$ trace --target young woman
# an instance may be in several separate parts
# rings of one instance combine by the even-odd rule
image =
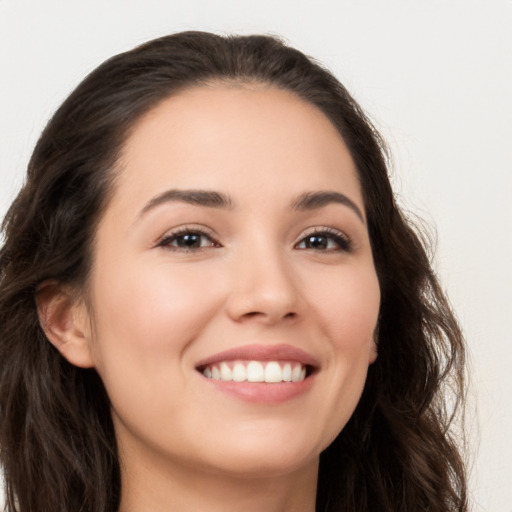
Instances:
[[[57,111],[40,138],[29,165],[27,181],[4,220],[5,243],[0,253],[0,449],[9,512],[78,511],[103,512],[208,511],[467,511],[464,466],[449,429],[458,400],[463,396],[463,345],[461,333],[431,268],[425,245],[396,206],[389,183],[383,142],[353,99],[337,80],[319,65],[272,37],[228,37],[191,32],[163,37],[108,60],[86,78]],[[446,396],[447,384],[456,394]]]

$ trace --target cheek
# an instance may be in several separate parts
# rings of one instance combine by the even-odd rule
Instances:
[[[206,286],[204,272],[189,272],[185,265],[172,267],[164,262],[158,262],[151,264],[143,264],[136,268],[126,259],[119,259],[117,265],[97,265],[102,270],[94,276],[93,285],[95,310],[96,340],[95,345],[99,361],[98,366],[110,364],[112,359],[122,357],[126,363],[130,362],[138,366],[163,364],[182,350],[202,329],[216,312],[220,298],[215,295],[216,288]]]
[[[344,426],[352,414],[358,402],[365,384],[368,367],[376,358],[375,334],[380,306],[380,288],[373,266],[369,266],[338,273],[325,282],[322,294],[320,288],[316,287],[315,314],[322,320],[318,323],[322,326],[322,336],[328,346],[328,356],[325,362],[325,375],[328,379],[325,401],[331,405],[325,414],[326,437],[334,438]]]
[[[323,286],[317,281],[315,286],[309,288],[314,291],[312,301],[315,305],[315,313],[322,318],[322,323],[331,342],[334,350],[339,350],[348,355],[361,353],[372,346],[380,308],[380,287],[373,266],[368,265],[359,267],[353,267],[342,270],[324,278]]]
[[[93,277],[95,324],[93,347],[95,366],[106,388],[116,415],[129,425],[129,429],[141,433],[137,418],[144,417],[151,423],[171,424],[174,409],[182,407],[180,397],[191,396],[184,376],[189,374],[186,357],[188,345],[193,343],[218,309],[219,299],[216,286],[205,286],[205,273],[191,270],[184,265],[177,268],[161,262],[141,265],[136,269],[128,261],[119,259],[117,265],[98,265],[99,271]],[[167,417],[167,422],[161,422],[162,417]],[[161,432],[163,439],[166,432]]]

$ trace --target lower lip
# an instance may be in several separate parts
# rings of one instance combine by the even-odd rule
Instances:
[[[206,381],[217,390],[230,395],[247,402],[267,404],[277,404],[286,402],[305,394],[312,386],[315,375],[311,375],[302,381],[294,382],[268,383],[259,383],[243,382],[225,381],[212,379],[202,376]]]

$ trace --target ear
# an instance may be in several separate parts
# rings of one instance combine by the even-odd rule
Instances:
[[[369,357],[369,364],[373,364],[376,360],[378,355],[378,350],[376,340],[373,340],[370,348]]]
[[[374,332],[369,354],[369,364],[373,364],[376,360],[378,355],[378,345],[379,329],[378,324]]]
[[[86,307],[82,300],[78,300],[69,288],[54,281],[50,281],[42,284],[38,289],[36,296],[36,300],[40,324],[48,339],[71,364],[84,368],[89,368],[94,366],[91,350],[90,321]]]

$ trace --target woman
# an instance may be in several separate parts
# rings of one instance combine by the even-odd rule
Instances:
[[[319,65],[272,37],[227,37],[191,31],[157,39],[105,62],[85,79],[57,111],[40,138],[29,165],[27,181],[4,221],[5,243],[0,254],[0,360],[1,454],[10,512],[175,510],[358,511],[467,511],[464,466],[449,429],[455,411],[447,407],[446,387],[450,385],[457,403],[463,395],[463,345],[461,333],[431,268],[425,245],[404,218],[392,197],[382,140],[342,85]]]

